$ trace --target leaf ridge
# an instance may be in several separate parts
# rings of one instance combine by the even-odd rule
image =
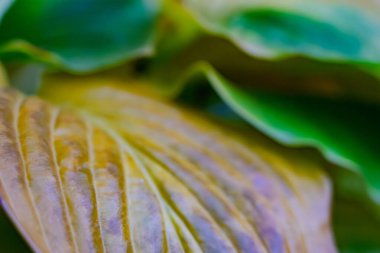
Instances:
[[[154,126],[156,127],[158,132],[162,135],[162,134],[167,133],[166,136],[170,136],[175,134],[176,140],[181,140],[182,146],[186,146],[193,147],[192,150],[195,151],[199,150],[199,154],[202,154],[203,160],[206,159],[211,161],[215,161],[219,165],[218,168],[221,169],[230,175],[224,179],[230,178],[231,175],[237,174],[235,170],[229,168],[231,165],[226,161],[220,161],[219,156],[209,152],[204,146],[196,141],[196,135],[194,134],[192,135],[193,139],[186,135],[181,132],[176,132],[178,128],[169,128],[164,124],[158,124],[157,121],[153,121],[152,117],[146,118],[141,118],[141,115],[143,115],[142,111],[139,113],[134,113],[133,116],[128,115],[132,122],[141,121],[141,123],[137,129],[141,130],[145,124],[151,127],[150,130]],[[248,183],[246,177],[239,175],[241,186],[244,186],[245,189],[253,190],[252,186]],[[206,171],[210,170],[210,175],[216,175],[219,173],[212,168],[204,165],[203,167]],[[277,245],[277,242],[273,241],[274,242],[265,241],[269,248],[274,247],[279,247],[273,245]],[[257,200],[251,200],[252,207],[256,209],[257,208],[255,202]],[[151,139],[155,134],[151,134]],[[156,143],[161,143],[158,139]],[[257,191],[254,195],[258,196]],[[271,211],[267,210],[268,214]],[[275,214],[270,214],[274,217]],[[186,152],[183,149],[182,152]],[[272,239],[271,237],[266,239]],[[139,135],[144,135],[142,134],[139,133]],[[187,119],[182,119],[185,121]],[[177,146],[180,147],[181,145]],[[283,230],[283,223],[282,228]],[[269,245],[273,244],[272,246]]]
[[[61,177],[60,168],[58,164],[57,159],[56,149],[54,143],[54,136],[55,126],[60,110],[56,108],[53,108],[51,114],[49,127],[50,129],[50,141],[49,145],[52,153],[53,167],[54,172],[56,176],[56,178],[58,185],[58,189],[61,199],[62,205],[63,203],[64,214],[70,239],[72,240],[73,247],[74,251],[74,253],[79,253],[78,242],[77,244],[76,237],[74,231],[70,213],[65,194]]]
[[[90,180],[94,198],[94,208],[95,212],[93,216],[94,222],[96,224],[94,233],[94,237],[98,245],[97,250],[98,252],[102,253],[106,252],[105,247],[103,241],[103,235],[102,222],[100,218],[99,212],[99,204],[97,188],[95,185],[95,179],[96,181],[94,170],[94,159],[95,153],[93,145],[93,128],[91,125],[86,122],[85,125],[86,133],[86,137],[88,153],[90,176]]]
[[[216,196],[218,200],[230,210],[233,210],[233,214],[237,216],[240,225],[249,230],[252,234],[254,238],[258,238],[265,249],[261,249],[268,253],[268,250],[265,246],[265,243],[262,238],[258,234],[256,228],[252,226],[240,211],[236,208],[232,202],[221,193],[221,189],[211,180],[210,180],[204,175],[200,176],[197,170],[193,164],[187,161],[184,157],[180,158],[178,153],[174,152],[170,150],[165,150],[168,155],[171,156],[172,162],[180,163],[181,167],[185,168],[187,173],[189,173],[204,185],[207,185],[206,189]],[[190,192],[204,208],[207,211],[210,207],[206,208],[206,204],[202,199],[201,201],[200,193],[196,193],[190,185],[184,182],[182,178],[175,172],[170,167],[171,162],[165,163],[160,160],[154,153],[154,151],[149,151],[145,149],[142,145],[134,144],[138,146],[138,149],[161,166],[163,168],[164,168]],[[219,226],[224,229],[225,229],[227,234],[233,234],[232,228],[225,224],[221,224],[219,221]],[[149,143],[149,147],[153,149],[154,143],[150,142],[149,138],[145,138],[143,142]],[[208,211],[212,217],[219,216],[216,214],[212,214]],[[223,217],[215,217],[215,221],[219,220]]]
[[[134,253],[135,251],[133,247],[133,245],[131,241],[130,230],[131,232],[130,225],[130,217],[129,206],[130,206],[128,201],[129,199],[127,186],[128,188],[128,179],[126,167],[126,160],[119,143],[117,142],[116,142],[118,149],[118,153],[121,160],[122,169],[123,173],[122,172],[123,178],[123,185],[124,189],[123,190],[123,194],[122,203],[126,218],[125,217],[126,224],[124,224],[124,235],[127,240],[127,253]],[[109,134],[111,138],[115,140],[110,134]]]
[[[27,164],[26,164],[22,147],[21,140],[19,132],[19,125],[20,109],[22,104],[25,100],[24,96],[20,96],[16,101],[14,109],[14,120],[13,125],[15,140],[17,148],[17,152],[19,153],[20,160],[23,173],[23,179],[25,184],[27,195],[30,201],[32,208],[32,212],[35,214],[42,237],[46,247],[51,251],[51,245],[49,245],[46,234],[43,224],[41,220],[41,217],[36,206],[35,200],[31,190],[30,188],[30,184],[28,174]]]
[[[84,117],[88,118],[88,119],[96,122],[95,124],[108,134],[117,143],[122,155],[122,163],[124,168],[128,167],[127,166],[126,163],[126,159],[124,154],[123,151],[126,151],[132,158],[134,163],[138,166],[140,170],[143,174],[145,179],[148,183],[155,195],[155,196],[159,203],[160,207],[162,213],[164,213],[164,207],[165,202],[160,196],[157,191],[159,191],[158,190],[155,185],[149,177],[147,179],[145,167],[140,167],[144,165],[140,164],[136,154],[133,151],[132,147],[130,147],[128,142],[124,140],[115,132],[106,127],[107,124],[103,122],[99,119],[94,120],[96,119],[91,118],[91,119],[87,116]],[[164,221],[164,225],[168,223],[171,224],[170,220],[165,214],[163,215]],[[132,246],[132,252],[135,252],[133,245],[133,240],[131,244]],[[124,177],[128,180],[128,176]],[[131,218],[128,215],[129,219]],[[130,206],[129,204],[126,206]]]

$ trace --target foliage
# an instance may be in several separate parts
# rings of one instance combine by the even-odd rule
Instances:
[[[176,252],[268,252],[336,252],[330,229],[331,217],[336,244],[342,252],[380,252],[380,178],[378,153],[380,102],[380,6],[377,0],[352,1],[248,0],[176,0],[49,1],[5,0],[0,3],[0,59],[4,65],[0,70],[0,86],[13,86],[0,91],[0,194],[5,211],[35,252],[125,252],[129,246],[136,252],[165,251]],[[18,243],[14,230],[9,235],[9,252],[25,251],[25,245]],[[8,220],[1,218],[0,234],[11,230]],[[14,89],[26,94],[40,97],[26,97]]]

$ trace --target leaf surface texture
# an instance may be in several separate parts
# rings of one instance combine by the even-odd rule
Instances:
[[[295,152],[278,146],[258,135],[242,135],[231,129],[202,118],[192,112],[153,96],[116,85],[84,84],[82,79],[65,81],[63,86],[58,79],[43,89],[42,96],[59,106],[53,106],[37,97],[26,97],[10,89],[3,89],[0,94],[0,191],[3,206],[35,252],[193,252],[335,252],[329,221],[330,185],[317,160],[307,155],[300,156]]]

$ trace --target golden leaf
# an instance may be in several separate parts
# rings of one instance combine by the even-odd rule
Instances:
[[[103,252],[115,253],[128,252],[244,252],[248,253],[259,252],[336,252],[330,229],[330,182],[315,159],[278,146],[256,134],[241,134],[160,98],[144,95],[120,85],[88,79],[54,79],[43,88],[42,96],[57,105],[55,107],[37,97],[26,97],[10,89],[2,89],[0,93],[0,192],[6,211],[36,253]]]

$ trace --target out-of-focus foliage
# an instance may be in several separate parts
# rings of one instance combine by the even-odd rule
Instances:
[[[6,71],[2,65],[0,63],[0,87],[8,86],[8,77]]]
[[[128,247],[132,247],[134,252],[158,252],[165,248],[174,252],[280,252],[290,249],[295,252],[336,252],[330,229],[330,182],[321,169],[321,162],[311,156],[298,156],[296,152],[281,147],[254,133],[238,134],[235,130],[219,126],[193,113],[157,98],[139,94],[139,87],[134,92],[111,82],[99,84],[99,79],[76,79],[59,77],[48,80],[49,84],[41,92],[43,97],[64,107],[56,108],[35,97],[26,98],[12,90],[2,90],[0,102],[1,115],[0,174],[2,186],[3,205],[36,252],[92,252],[96,249],[114,253],[125,252]]]
[[[159,50],[151,69],[155,76],[165,80],[165,86],[169,86],[182,78],[184,73],[200,62],[204,62],[211,65],[225,78],[239,87],[272,91],[277,93],[290,94],[300,94],[333,99],[346,99],[379,103],[380,99],[380,80],[369,73],[347,63],[322,62],[302,57],[292,57],[279,60],[272,60],[256,58],[246,54],[227,40],[221,39],[215,36],[203,35],[203,34],[196,36],[192,35],[192,40],[181,47],[177,46],[177,51],[169,57],[165,50]]]
[[[10,6],[14,1],[15,0],[2,0],[4,1],[0,2],[0,21],[1,21],[3,16]]]
[[[161,8],[160,0],[151,0],[147,1],[135,0],[126,1],[122,0],[111,1],[95,0],[68,0],[64,1],[54,0],[33,0],[32,4],[29,0],[16,0],[4,15],[0,25],[0,57],[4,59],[18,59],[29,58],[51,64],[57,67],[76,72],[87,72],[114,65],[138,56],[144,56],[152,54],[156,22]]]
[[[380,246],[379,234],[380,220],[380,205],[371,202],[367,193],[366,181],[353,172],[352,171],[331,167],[329,171],[331,176],[334,181],[334,188],[333,221],[334,230],[337,243],[341,253],[354,253],[358,252],[363,253],[368,253],[379,252]]]
[[[375,219],[373,213],[367,210],[366,208],[361,206],[363,203],[359,201],[353,201],[349,198],[347,199],[338,199],[334,200],[334,206],[333,206],[335,215],[333,216],[336,240],[338,244],[339,252],[344,253],[378,253],[380,248],[379,237],[379,227],[380,223],[379,219]]]
[[[292,55],[302,55],[323,60],[342,61],[349,61],[361,63],[380,64],[380,21],[378,14],[380,7],[377,1],[319,1],[290,0],[284,1],[264,0],[255,0],[251,1],[245,0],[230,1],[226,0],[212,0],[208,1],[196,0],[184,0],[183,2],[196,17],[200,24],[209,31],[228,38],[252,55],[268,58],[282,57]]]

